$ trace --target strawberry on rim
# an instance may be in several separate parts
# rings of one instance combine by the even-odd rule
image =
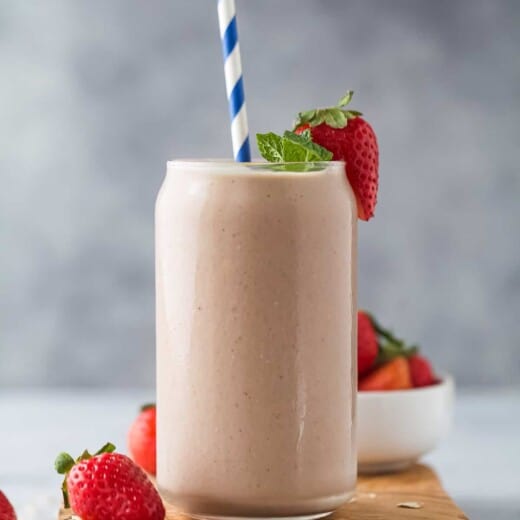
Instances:
[[[294,132],[298,135],[310,129],[311,138],[313,142],[332,152],[334,160],[341,160],[345,162],[347,176],[356,196],[358,207],[358,215],[361,220],[368,220],[374,216],[375,208],[377,202],[379,154],[376,135],[368,122],[361,117],[362,113],[355,110],[345,109],[352,99],[353,91],[348,91],[335,107],[313,109],[299,113],[294,126]]]

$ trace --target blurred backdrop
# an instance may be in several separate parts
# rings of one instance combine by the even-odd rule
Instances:
[[[1,277],[0,386],[143,386],[154,382],[154,310],[153,207],[167,159],[179,157],[228,157],[232,154],[215,1],[147,0],[47,0],[3,0],[0,9],[0,161]],[[381,153],[381,184],[376,219],[360,224],[359,301],[407,339],[419,342],[438,367],[454,373],[462,385],[506,385],[520,382],[520,156],[520,2],[479,0],[283,0],[242,1],[238,3],[242,55],[251,132],[284,131],[298,110],[334,103],[350,87],[356,91],[352,107],[361,109],[378,133]]]

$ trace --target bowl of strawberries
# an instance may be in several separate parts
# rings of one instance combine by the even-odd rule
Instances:
[[[454,384],[452,377],[436,375],[428,359],[420,354],[418,346],[408,345],[383,326],[367,311],[358,311],[358,400],[357,423],[358,464],[360,473],[376,473],[402,470],[434,448],[447,434],[451,426],[453,412]]]

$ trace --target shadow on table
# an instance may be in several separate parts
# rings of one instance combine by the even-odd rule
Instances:
[[[469,520],[509,520],[520,519],[520,501],[512,501],[507,499],[504,501],[496,500],[492,501],[478,500],[471,500],[467,501],[461,500],[458,502],[460,507],[466,514]]]

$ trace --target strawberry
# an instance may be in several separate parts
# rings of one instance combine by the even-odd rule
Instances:
[[[410,368],[405,357],[398,357],[379,367],[359,381],[358,390],[363,391],[401,390],[412,388],[412,382],[410,372]]]
[[[359,219],[368,220],[373,217],[377,200],[379,155],[376,135],[368,122],[362,118],[360,112],[343,108],[351,101],[354,92],[350,91],[339,101],[338,106],[322,109],[315,109],[299,113],[295,126],[295,133],[300,134],[310,128],[312,141],[333,153],[333,160],[343,160],[346,165],[346,173],[357,200]]]
[[[371,315],[365,311],[359,311],[358,316],[358,374],[361,378],[359,385],[359,390],[387,390],[426,386],[438,383],[438,381],[428,360],[418,354],[419,348],[415,345],[408,345],[403,340],[398,338],[389,330],[385,328]],[[376,355],[373,354],[374,342],[376,346]],[[369,372],[374,365],[378,368]]]
[[[0,492],[0,520],[16,520],[16,515],[15,511],[13,507],[7,498],[1,490]]]
[[[165,516],[165,510],[160,496],[145,472],[128,457],[118,453],[113,453],[116,447],[108,443],[92,456],[87,450],[75,461],[69,454],[63,453],[58,456],[55,463],[56,470],[65,476],[62,488],[65,507],[71,507],[73,512],[84,520],[163,520]]]
[[[438,381],[433,372],[430,362],[425,357],[415,354],[408,359],[411,375],[412,382],[414,387],[421,387],[436,384]]]
[[[367,373],[375,363],[378,352],[378,343],[376,333],[370,317],[365,311],[358,311],[358,375],[361,376]]]
[[[156,409],[155,404],[149,404],[142,407],[140,413],[130,427],[127,438],[129,453],[133,461],[142,467],[147,472],[153,475],[156,475]]]

